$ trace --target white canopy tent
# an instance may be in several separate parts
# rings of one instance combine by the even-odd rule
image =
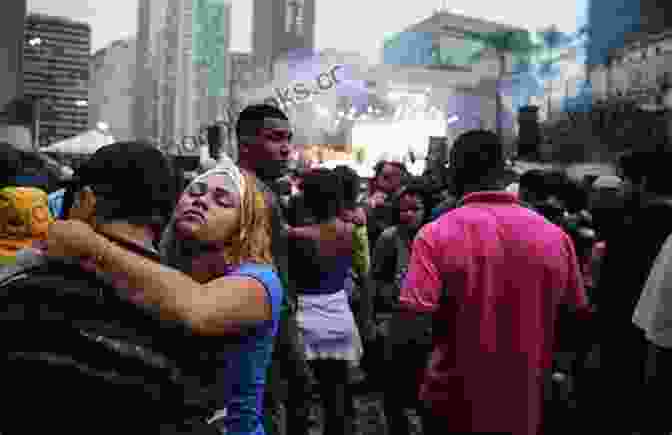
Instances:
[[[84,155],[89,155],[94,153],[99,149],[104,146],[111,144],[115,142],[115,137],[94,129],[53,144],[40,150],[47,153],[75,154]]]

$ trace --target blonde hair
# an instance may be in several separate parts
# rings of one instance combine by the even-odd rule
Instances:
[[[272,232],[271,211],[264,193],[259,187],[256,177],[246,171],[240,170],[245,181],[243,190],[241,194],[240,231],[235,235],[230,251],[224,253],[225,261],[231,265],[239,265],[246,262],[265,264],[273,262],[271,251]]]

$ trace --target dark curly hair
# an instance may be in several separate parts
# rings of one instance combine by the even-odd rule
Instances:
[[[302,186],[305,206],[319,222],[325,222],[337,216],[343,208],[344,189],[341,177],[334,171],[327,169],[321,168],[310,171],[304,176]]]

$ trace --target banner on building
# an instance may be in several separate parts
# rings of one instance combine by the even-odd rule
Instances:
[[[193,60],[195,64],[207,66],[208,84],[207,88],[208,96],[223,97],[228,95],[227,55],[230,30],[225,27],[231,22],[227,17],[230,12],[230,5],[224,0],[193,0],[193,10],[192,14],[193,20],[192,28],[193,36]]]

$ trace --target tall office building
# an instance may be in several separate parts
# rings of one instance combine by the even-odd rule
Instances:
[[[226,71],[220,64],[226,65],[226,53],[228,49],[228,25],[220,23],[214,26],[209,22],[213,16],[222,23],[230,19],[230,3],[226,0],[139,0],[138,21],[136,100],[134,106],[136,137],[155,140],[163,144],[181,143],[186,137],[197,135],[201,123],[208,122],[211,114],[213,104],[207,98],[216,86],[211,86],[213,76],[220,78],[219,89],[226,89]],[[205,65],[201,59],[203,45],[207,46],[206,53],[214,53],[212,63]],[[210,41],[201,45],[206,36]]]
[[[136,70],[134,111],[134,134],[137,138],[144,139],[154,138],[158,141],[160,122],[158,108],[160,89],[159,72],[165,59],[160,55],[163,43],[162,36],[167,8],[168,0],[138,0],[138,34],[136,46]]]
[[[135,138],[133,127],[133,110],[135,76],[137,72],[136,63],[136,39],[116,41],[104,48],[99,50],[91,57],[91,77],[89,95],[89,128],[98,128],[100,123],[108,124],[109,134],[119,140],[130,140]]]
[[[22,69],[23,55],[24,25],[26,13],[26,0],[5,1],[2,6],[2,14],[0,14],[0,111],[11,99],[22,96],[22,86],[23,82]]]
[[[250,53],[238,52],[230,52],[231,89],[232,98],[235,100],[239,98],[242,92],[255,88],[262,87],[271,80],[271,78],[268,70],[256,64],[254,60],[254,56]]]
[[[254,0],[253,7],[252,49],[255,60],[258,64],[266,66],[270,69],[277,59],[282,57],[291,51],[298,50],[314,51],[315,47],[315,0]]]
[[[231,31],[231,15],[232,7],[228,0],[194,0],[193,21],[194,25],[193,34],[194,57],[192,61],[196,69],[196,91],[197,105],[196,120],[201,125],[208,125],[219,119],[223,118],[226,107],[230,102],[232,85],[230,51]]]
[[[41,120],[39,144],[44,145],[76,135],[88,129],[88,97],[91,42],[91,29],[88,24],[73,21],[69,19],[38,14],[32,14],[27,17],[25,24],[24,63],[24,96],[43,100],[53,108],[53,118]]]

